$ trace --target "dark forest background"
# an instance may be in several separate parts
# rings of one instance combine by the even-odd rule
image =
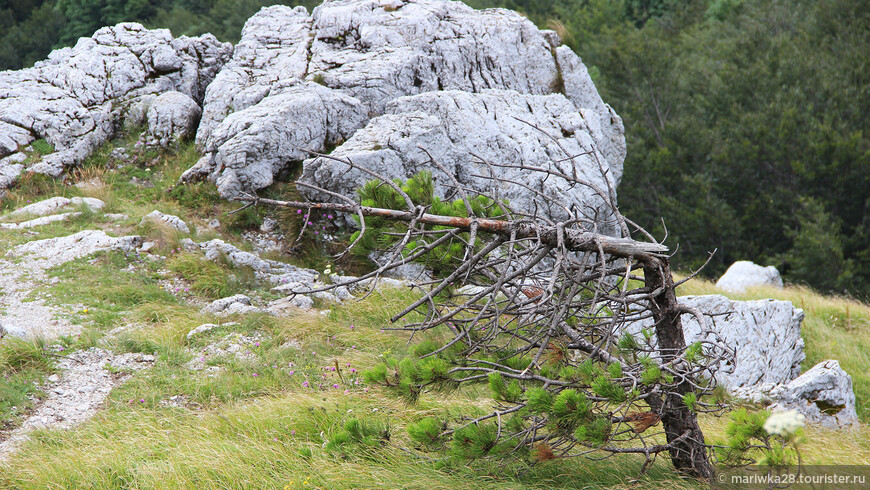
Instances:
[[[667,229],[669,245],[680,244],[674,263],[685,271],[700,266],[712,250],[718,250],[704,274],[714,278],[735,260],[745,259],[778,267],[788,281],[807,284],[820,291],[870,298],[870,57],[870,7],[866,0],[663,0],[465,0],[475,8],[503,7],[521,11],[541,27],[556,29],[587,65],[603,97],[624,119],[629,150],[619,196],[623,213],[663,237]],[[284,2],[249,0],[0,0],[0,69],[18,69],[45,58],[51,49],[74,44],[79,36],[89,36],[101,26],[134,20],[152,27],[168,27],[175,36],[211,32],[221,40],[237,42],[245,20],[265,4],[284,3],[312,7],[320,1]]]

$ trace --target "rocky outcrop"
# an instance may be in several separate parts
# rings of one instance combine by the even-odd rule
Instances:
[[[42,268],[46,268],[80,258],[100,251],[115,250],[126,252],[134,250],[141,244],[142,238],[138,236],[113,237],[100,230],[86,230],[68,236],[34,241],[19,245],[12,249],[6,254],[14,257],[26,256],[29,260],[38,261]]]
[[[219,299],[202,308],[202,313],[208,313],[219,316],[224,316],[237,314],[262,313],[262,309],[252,306],[251,300],[247,295],[241,294]]]
[[[842,427],[858,422],[851,378],[834,359],[820,363],[802,375],[800,365],[805,359],[801,328],[804,313],[789,302],[772,300],[734,301],[720,295],[688,296],[678,298],[679,303],[702,312],[711,331],[706,335],[694,315],[682,314],[682,322],[687,345],[704,340],[719,342],[735,350],[735,357],[715,367],[715,377],[718,384],[725,387],[736,398],[772,405],[775,410],[796,410],[805,415],[808,421],[828,427]],[[650,327],[652,323],[645,321],[630,325],[626,330],[638,334],[643,327]]]
[[[784,385],[779,386],[770,391],[770,397],[777,402],[770,408],[777,410],[797,410],[805,415],[808,421],[818,423],[829,428],[839,428],[859,423],[856,408],[851,376],[844,371],[836,360],[827,360],[815,366],[802,375]]]
[[[600,98],[578,56],[560,44],[554,32],[540,31],[521,15],[504,10],[476,11],[459,2],[434,0],[401,1],[365,0],[337,0],[324,3],[309,15],[303,8],[267,7],[248,20],[233,56],[208,89],[196,141],[205,156],[183,176],[183,180],[207,177],[216,183],[221,194],[227,197],[268,186],[277,177],[309,156],[308,151],[329,151],[338,144],[339,155],[374,153],[365,159],[375,165],[387,160],[406,177],[408,168],[420,162],[416,143],[458,141],[461,130],[476,129],[470,135],[481,152],[501,160],[539,163],[545,158],[566,159],[550,142],[534,151],[532,146],[545,140],[545,135],[511,117],[524,117],[550,131],[574,150],[592,151],[578,162],[562,162],[566,168],[580,167],[601,190],[620,181],[625,150],[622,121]],[[404,124],[403,133],[387,141],[387,132]],[[465,144],[450,155],[455,161],[471,144]],[[376,153],[375,142],[391,152]],[[400,155],[401,148],[414,148],[412,153]],[[341,169],[324,169],[324,173],[339,174]],[[588,195],[571,195],[580,202]],[[471,166],[468,153],[463,162]],[[364,134],[354,134],[365,126]]]
[[[762,267],[750,261],[737,261],[729,267],[716,283],[716,286],[723,290],[734,293],[743,293],[748,288],[762,286],[772,286],[781,289],[784,285],[778,270],[774,266]]]
[[[216,239],[192,245],[204,253],[206,259],[213,261],[225,261],[235,267],[246,267],[253,270],[258,279],[273,284],[285,284],[290,283],[313,284],[318,276],[318,272],[310,269],[301,268],[282,262],[260,258],[257,254],[240,250],[240,249],[219,239]]]
[[[16,219],[24,217],[45,216],[53,214],[65,208],[71,208],[81,206],[87,207],[90,211],[95,212],[102,210],[106,205],[103,201],[95,198],[79,197],[68,198],[60,196],[57,196],[24,206],[10,213],[5,218],[12,219]]]
[[[790,302],[773,300],[743,301],[733,301],[721,295],[687,296],[677,298],[679,303],[697,309],[705,315],[708,326],[726,346],[735,350],[735,359],[719,366],[715,375],[718,383],[731,391],[739,390],[745,395],[765,385],[770,386],[789,382],[800,374],[800,364],[805,359],[804,342],[801,336],[801,323],[804,317],[804,311],[794,307]],[[687,345],[706,339],[712,341],[718,340],[706,336],[696,318],[691,315],[683,314],[682,322]],[[631,330],[639,329],[637,324]]]
[[[592,123],[563,95],[529,95],[507,90],[484,90],[480,94],[453,90],[432,92],[395,99],[386,105],[385,115],[373,119],[332,153],[331,157],[350,160],[357,166],[374,170],[388,179],[407,177],[424,168],[433,171],[437,195],[449,195],[454,179],[480,192],[499,187],[499,198],[507,199],[512,208],[525,211],[537,210],[551,217],[567,219],[566,208],[585,210],[588,206],[603,211],[609,203],[608,189],[616,188],[617,182],[612,173],[602,174],[599,162],[605,165],[606,157],[597,150],[596,137],[604,138],[596,121]],[[356,188],[372,177],[333,159],[310,159],[305,161],[301,182],[322,187],[346,195],[353,195]],[[565,178],[540,172],[529,172],[529,167],[544,168],[589,182],[589,186],[572,186]],[[315,200],[329,200],[329,195],[311,191],[307,194]],[[447,176],[428,160],[432,158],[446,169]],[[577,155],[572,161],[565,159]]]
[[[202,101],[207,86],[230,56],[232,45],[221,43],[209,34],[194,38],[185,37],[173,38],[167,29],[149,30],[134,22],[100,29],[91,38],[81,38],[75,46],[53,51],[47,59],[28,69],[0,73],[0,184],[7,186],[14,182],[20,172],[27,170],[57,176],[67,167],[79,164],[98,146],[108,139],[124,119],[126,112],[144,97],[151,97],[170,91],[177,91],[196,101]],[[38,152],[29,151],[28,146],[38,139],[45,140]]]

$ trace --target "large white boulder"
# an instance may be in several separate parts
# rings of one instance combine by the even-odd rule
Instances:
[[[797,410],[807,416],[808,421],[832,428],[842,428],[859,422],[856,410],[856,401],[852,384],[852,379],[840,366],[837,360],[827,360],[818,364],[797,378],[772,390],[770,395],[776,402],[771,408],[775,410]]]
[[[340,152],[358,154],[362,140],[382,139],[391,128],[412,120],[415,125],[406,129],[439,142],[455,138],[462,129],[480,121],[490,133],[474,132],[478,142],[489,155],[514,158],[510,153],[544,137],[516,121],[496,121],[496,109],[482,106],[493,102],[500,109],[512,106],[508,114],[526,115],[547,129],[567,127],[554,135],[595,152],[601,162],[592,169],[618,184],[626,149],[621,119],[601,100],[581,60],[550,31],[541,31],[521,15],[502,9],[476,11],[459,2],[435,0],[400,1],[366,0],[340,0],[325,2],[309,15],[304,8],[268,7],[247,21],[231,61],[225,65],[207,91],[196,142],[205,156],[183,176],[183,180],[206,177],[215,182],[222,196],[231,196],[269,186],[277,176],[310,156],[306,151],[329,151],[338,144]],[[367,135],[352,138],[370,119],[386,114],[367,128]],[[553,153],[551,145],[538,151],[563,160],[565,155]],[[405,134],[400,144],[416,148],[411,134]],[[455,112],[448,108],[452,100],[464,106]],[[575,164],[584,168],[595,159],[585,158]],[[478,98],[455,95],[462,92],[484,94]],[[438,132],[438,122],[453,126]],[[413,155],[400,165],[405,172]],[[592,181],[606,188],[603,177]]]
[[[14,168],[0,168],[0,184],[11,185],[19,172],[27,170],[57,176],[67,167],[79,164],[98,146],[110,137],[127,109],[141,99],[174,90],[182,93],[194,100],[201,101],[206,88],[233,50],[229,43],[222,43],[209,34],[193,38],[184,37],[173,38],[167,29],[149,30],[137,23],[125,23],[112,27],[101,28],[92,37],[79,39],[75,46],[53,51],[46,60],[26,69],[0,72],[0,157],[17,155],[35,140],[42,137],[55,150],[41,157],[32,152],[25,168],[20,159]]]
[[[750,261],[737,261],[729,267],[716,283],[716,286],[723,290],[734,293],[743,293],[748,288],[760,286],[771,286],[779,288],[783,288],[783,282],[778,271],[775,267],[771,266],[766,267],[760,266]]]
[[[708,325],[726,345],[737,352],[732,366],[720,366],[716,376],[718,383],[730,390],[750,391],[762,385],[787,383],[800,374],[800,365],[805,358],[801,327],[805,312],[786,301],[768,300],[746,301],[733,301],[721,295],[687,296],[678,298],[678,303],[697,308],[704,314]],[[683,315],[682,320],[686,341],[689,345],[705,338],[698,320],[691,315]]]
[[[733,301],[720,295],[678,297],[678,303],[695,309],[704,315],[710,334],[703,331],[697,319],[689,313],[681,316],[685,339],[687,345],[700,341],[718,342],[734,350],[734,359],[727,359],[715,367],[715,376],[717,383],[744,398],[759,398],[761,393],[777,385],[789,382],[800,374],[800,364],[805,359],[804,342],[801,336],[801,324],[805,313],[786,301],[767,300],[749,301]],[[624,330],[638,336],[643,328],[652,328],[653,321],[649,319],[629,324]]]
[[[518,210],[542,212],[551,217],[567,219],[566,208],[593,209],[605,214],[609,204],[608,189],[617,187],[619,174],[612,172],[603,173],[600,162],[606,166],[606,156],[601,153],[595,139],[604,138],[598,124],[563,95],[529,95],[510,90],[484,90],[479,93],[452,90],[431,92],[394,99],[386,105],[386,114],[373,119],[329,156],[350,160],[358,167],[374,170],[388,179],[405,178],[424,168],[432,170],[438,195],[448,195],[453,184],[451,177],[481,193],[496,186],[500,198],[507,199],[511,207]],[[306,159],[300,182],[316,185],[346,195],[354,195],[354,190],[372,177],[339,161],[324,159]],[[528,167],[549,168],[586,181],[588,186],[572,185],[561,176],[529,171]],[[313,200],[330,200],[329,195],[306,191]],[[448,176],[429,162],[430,156],[446,169]],[[502,181],[487,179],[492,170]]]

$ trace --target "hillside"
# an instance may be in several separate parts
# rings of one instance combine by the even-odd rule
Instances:
[[[665,227],[682,252],[675,260],[684,268],[695,268],[706,260],[708,252],[718,251],[704,273],[714,278],[735,260],[749,259],[777,266],[790,282],[867,299],[870,289],[868,242],[868,160],[870,153],[866,112],[870,72],[867,68],[868,14],[864,1],[844,0],[805,3],[794,0],[591,1],[467,0],[475,8],[503,7],[523,12],[541,28],[555,28],[586,63],[603,97],[625,120],[628,150],[622,203],[627,215],[647,228],[663,235]],[[278,4],[314,6],[320,2],[232,1],[176,1],[39,0],[11,3],[0,17],[0,69],[18,69],[45,58],[51,49],[72,45],[79,36],[90,36],[97,28],[127,20],[170,29],[175,36],[211,33],[222,41],[238,42],[244,21],[263,5]]]
[[[29,68],[0,73],[0,485],[4,487],[487,487],[698,487],[727,463],[793,464],[823,464],[868,463],[870,306],[846,296],[824,296],[793,282],[806,281],[821,289],[855,293],[863,287],[860,213],[863,135],[832,141],[841,128],[813,118],[827,111],[823,103],[805,112],[817,139],[783,157],[780,140],[743,132],[757,116],[790,113],[765,103],[735,110],[739,72],[757,76],[757,64],[725,71],[740,50],[727,41],[781,22],[784,32],[764,59],[782,61],[769,72],[780,88],[787,71],[808,60],[787,57],[783,45],[825,29],[814,7],[760,16],[766,2],[568,2],[544,6],[510,1],[545,29],[510,9],[475,10],[459,2],[435,0],[329,0],[316,8],[269,6],[249,17],[235,45],[207,33],[191,38],[129,22],[103,27]],[[787,288],[776,270],[741,261],[738,285],[754,273],[772,285],[733,295],[698,277],[676,287],[672,271],[697,267],[724,227],[748,234],[714,255],[703,273],[714,275],[735,257],[781,265]],[[639,46],[652,46],[688,63],[652,67],[650,93],[603,76]],[[119,5],[58,0],[56,6],[84,21],[113,18]],[[703,112],[709,133],[680,143],[670,131],[692,120]],[[709,88],[685,86],[669,93],[675,72],[712,74]],[[638,127],[638,114],[666,99],[670,108]],[[216,16],[225,6],[207,2],[182,8]],[[813,188],[836,173],[846,191]],[[580,44],[591,54],[584,63],[571,47]],[[776,137],[794,138],[783,121]],[[837,162],[814,158],[820,147]],[[630,209],[650,233],[620,210]],[[796,80],[791,95],[808,95]],[[779,195],[752,194],[753,185]],[[670,231],[666,209],[680,225]],[[150,5],[164,13],[177,4]]]
[[[237,206],[219,199],[213,187],[202,184],[175,188],[176,178],[197,155],[190,146],[144,159],[149,165],[125,164],[139,155],[131,145],[126,159],[111,158],[112,149],[133,143],[124,139],[113,141],[92,158],[65,184],[37,177],[9,193],[3,205],[7,211],[53,196],[99,198],[108,204],[101,210],[36,228],[27,234],[5,229],[0,236],[3,251],[24,242],[103,228],[118,236],[137,233],[158,245],[146,254],[99,253],[47,270],[46,276],[33,282],[22,301],[44,302],[69,328],[56,341],[3,341],[1,354],[4,375],[0,399],[7,436],[55,391],[39,389],[60,385],[49,378],[69,353],[92,348],[154,356],[145,368],[97,366],[97,370],[129,380],[113,389],[94,417],[71,431],[36,430],[19,450],[6,453],[0,485],[7,487],[131,486],[145,488],[226,486],[350,488],[363,485],[440,488],[574,488],[579,480],[601,487],[630,486],[643,460],[626,455],[599,462],[549,461],[530,467],[521,462],[507,466],[471,465],[415,451],[404,428],[423,415],[482,411],[492,404],[488,393],[473,389],[424,395],[416,405],[409,405],[380,388],[368,387],[359,373],[376,365],[381,354],[408,352],[407,334],[381,331],[390,316],[412,297],[396,290],[378,292],[363,301],[324,306],[327,313],[297,313],[283,318],[257,313],[218,317],[200,312],[202,306],[218,296],[244,291],[262,306],[274,295],[250,281],[252,271],[205,261],[180,248],[180,240],[188,236],[201,240],[220,237],[245,249],[252,246],[242,236],[259,235],[259,225],[271,215],[279,222],[276,234],[293,235],[297,221],[293,214],[274,215],[268,210],[226,215]],[[791,301],[806,310],[807,367],[822,359],[838,358],[853,375],[861,420],[870,421],[870,383],[864,370],[870,351],[867,329],[870,307],[850,300],[822,296],[801,288],[754,290],[736,299],[775,297]],[[870,463],[870,433],[864,424],[852,431],[810,430],[803,451],[807,463]],[[349,419],[360,415],[390,427],[390,441],[378,447],[347,446],[335,452],[323,449]],[[153,209],[179,214],[193,229],[190,235],[139,221]],[[695,485],[678,480],[662,459],[641,482],[641,488]],[[274,258],[322,268],[327,262],[321,246],[311,244],[304,260],[272,254]],[[251,354],[240,358],[207,350],[219,343],[241,342]],[[722,293],[708,282],[694,280],[680,288],[680,294]],[[723,433],[725,420],[709,416],[701,420],[708,438]],[[187,331],[206,323],[225,325],[188,340]],[[197,358],[206,358],[197,372],[190,370]],[[221,225],[213,229],[207,225],[216,216]]]

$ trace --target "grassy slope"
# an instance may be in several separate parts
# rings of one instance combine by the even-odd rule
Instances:
[[[169,190],[180,172],[196,158],[191,147],[183,147],[178,155],[167,155],[152,168],[130,166],[108,172],[107,148],[72,179],[80,182],[98,179],[107,185],[89,190],[37,178],[17,188],[2,204],[7,208],[52,195],[92,195],[110,203],[106,212],[125,212],[132,217],[116,226],[98,214],[39,230],[41,238],[66,234],[98,225],[118,234],[136,232],[157,240],[170,264],[117,254],[105,255],[93,263],[83,259],[51,272],[64,280],[47,290],[58,303],[82,303],[72,313],[89,328],[80,337],[61,340],[70,347],[106,344],[118,350],[158,353],[157,365],[113,392],[103,413],[74,431],[41,431],[0,470],[0,487],[23,488],[302,488],[321,487],[457,488],[698,487],[696,482],[682,480],[670,471],[666,458],[660,458],[638,485],[632,483],[643,461],[635,457],[618,457],[596,462],[584,459],[556,460],[530,467],[521,462],[503,466],[459,463],[413,450],[403,427],[427,414],[455,415],[483,411],[491,404],[484,392],[473,388],[451,393],[425,394],[417,405],[409,406],[389,394],[357,383],[360,371],[375,364],[383,352],[405,353],[409,340],[405,334],[381,331],[390,315],[409,300],[407,293],[390,290],[364,300],[333,307],[328,315],[304,314],[284,319],[257,315],[237,319],[241,326],[222,327],[190,341],[185,332],[206,321],[221,321],[200,314],[196,304],[243,281],[247,272],[220,265],[225,283],[195,289],[196,275],[190,268],[192,258],[176,249],[181,236],[156,227],[138,226],[138,217],[154,209],[178,214],[200,229],[214,216],[224,222],[257,223],[257,215],[224,215],[235,206],[219,201],[207,184]],[[823,297],[801,289],[753,291],[737,299],[772,297],[787,299],[806,309],[807,368],[825,358],[837,358],[853,376],[862,420],[867,421],[870,380],[862,367],[868,364],[870,307],[853,302]],[[810,463],[870,463],[870,431],[865,426],[852,432],[811,431],[803,453]],[[262,335],[262,342],[252,350],[253,362],[210,358],[206,364],[222,368],[217,374],[193,373],[183,366],[202,348],[232,332]],[[390,425],[392,436],[388,445],[372,449],[350,448],[332,453],[322,446],[351,417],[373,418]],[[724,420],[704,416],[701,421],[709,438],[723,435]],[[717,293],[710,283],[694,280],[681,288],[681,294]],[[38,358],[26,368],[27,380],[51,370]],[[5,248],[22,239],[18,234],[2,233],[0,239]],[[130,185],[131,176],[153,181],[150,189]],[[173,268],[172,283],[191,286],[188,291],[169,285],[164,268]],[[108,336],[106,332],[131,323],[138,328]],[[297,342],[302,348],[282,347],[288,341]],[[236,239],[231,227],[223,238]]]

